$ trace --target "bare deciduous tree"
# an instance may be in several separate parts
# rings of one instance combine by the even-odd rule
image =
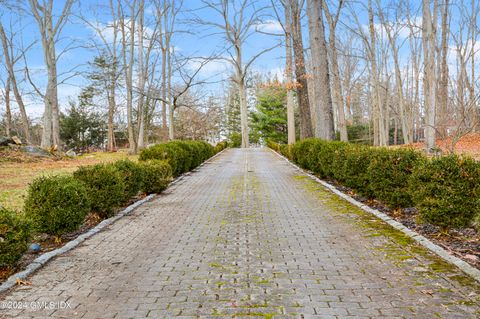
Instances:
[[[167,126],[167,110],[168,108],[169,117],[173,120],[174,106],[171,104],[172,98],[168,96],[172,90],[172,79],[173,75],[172,62],[172,57],[174,53],[174,47],[172,41],[173,36],[177,30],[176,27],[177,17],[181,10],[183,5],[183,0],[164,0],[155,2],[159,29],[159,41],[162,54],[161,76],[162,80],[161,88],[162,96],[162,124],[164,131]],[[168,133],[170,141],[174,139],[174,132],[173,123],[170,123]]]
[[[340,13],[344,5],[344,1],[340,0],[337,5],[336,12],[331,14],[326,0],[323,0],[323,7],[324,11],[329,27],[329,50],[333,83],[332,87],[333,95],[332,95],[335,106],[336,104],[336,109],[338,121],[338,129],[340,133],[340,141],[348,141],[347,126],[345,111],[344,98],[342,94],[341,80],[338,62],[338,55],[336,29],[340,18]]]
[[[56,45],[59,39],[59,36],[69,16],[73,0],[66,0],[63,4],[63,8],[55,23],[53,11],[54,0],[47,0],[41,5],[38,0],[29,0],[30,9],[39,29],[44,56],[44,60],[47,70],[48,77],[46,90],[43,96],[45,107],[43,118],[43,126],[41,146],[46,148],[53,147],[61,147],[60,137],[59,118],[58,87],[58,82],[57,67],[58,57],[56,53]]]
[[[379,17],[386,33],[392,53],[396,84],[395,85],[397,93],[397,98],[399,109],[399,113],[404,143],[412,143],[413,139],[412,130],[409,119],[410,117],[405,104],[404,92],[402,74],[400,67],[399,54],[400,47],[397,43],[398,34],[403,26],[397,23],[394,25],[388,21],[386,21],[380,1],[377,0],[377,5]]]
[[[121,49],[125,75],[126,91],[127,119],[127,126],[129,146],[131,153],[136,153],[137,149],[134,132],[133,121],[133,73],[135,46],[135,33],[137,10],[137,1],[135,0],[128,4],[130,11],[129,21],[124,13],[120,0],[118,0],[119,19],[119,23],[121,27],[122,38],[121,41]],[[127,22],[130,25],[127,31]]]
[[[303,139],[313,137],[312,121],[308,93],[307,75],[305,62],[304,49],[302,34],[302,27],[301,23],[302,11],[305,1],[303,0],[284,0],[289,12],[291,15],[291,30],[294,56],[297,93],[300,117],[300,138]]]
[[[328,140],[334,140],[335,136],[332,101],[330,85],[330,75],[323,19],[323,8],[322,4],[323,0],[307,0],[308,4],[308,16],[310,21],[309,25],[310,41],[313,69],[313,79],[316,101],[312,101],[315,108],[316,119],[315,136]]]
[[[292,30],[291,21],[292,19],[289,5],[284,1],[280,2],[283,9],[283,18],[278,9],[274,0],[271,0],[271,5],[276,17],[276,19],[281,26],[284,34],[286,56],[285,57],[285,72],[284,70],[287,95],[287,133],[288,137],[287,140],[289,145],[294,144],[296,140],[295,121],[295,100],[294,93],[296,86],[293,79],[293,63],[292,40]]]
[[[112,152],[115,148],[114,117],[117,106],[116,99],[118,80],[121,74],[121,70],[119,70],[118,43],[120,29],[118,15],[119,10],[115,6],[113,0],[109,0],[108,11],[109,9],[111,20],[112,18],[111,24],[104,25],[96,21],[92,23],[88,18],[82,17],[81,18],[95,33],[100,40],[101,44],[97,44],[94,40],[94,45],[100,55],[107,54],[111,63],[107,77],[107,82],[105,86],[108,106],[107,119],[107,151]],[[111,31],[111,38],[107,38],[110,29]]]
[[[5,64],[7,71],[8,75],[7,80],[7,84],[5,90],[5,101],[8,106],[7,111],[7,124],[9,115],[11,124],[10,99],[10,88],[12,88],[20,112],[22,123],[23,132],[27,143],[31,141],[28,117],[26,111],[25,105],[21,94],[19,89],[15,72],[14,68],[15,64],[20,57],[15,57],[13,51],[13,46],[12,37],[8,38],[5,32],[3,25],[0,20],[0,38],[2,45],[4,56]]]
[[[436,147],[435,113],[436,109],[436,94],[435,85],[436,77],[435,62],[436,40],[436,29],[438,5],[438,0],[435,0],[433,11],[433,15],[430,6],[430,0],[423,0],[422,4],[423,20],[422,41],[424,61],[424,77],[423,81],[424,103],[426,116],[425,117],[425,145],[428,152],[429,152]]]
[[[7,137],[11,137],[12,123],[12,119],[10,97],[10,91],[11,83],[10,78],[11,77],[7,76],[7,79],[4,85],[3,95],[3,99],[5,104],[5,133]]]
[[[249,148],[248,112],[247,101],[246,78],[249,69],[258,57],[278,46],[270,47],[262,50],[248,59],[244,60],[244,56],[243,47],[248,38],[256,31],[255,28],[261,21],[261,16],[266,7],[256,8],[255,1],[249,0],[243,0],[239,3],[229,0],[212,1],[202,0],[205,7],[216,13],[221,22],[219,23],[214,20],[207,20],[198,16],[194,20],[196,24],[210,27],[219,31],[223,34],[223,38],[227,43],[225,50],[229,57],[224,59],[233,65],[234,71],[234,80],[238,87],[240,98],[241,131],[242,139],[241,147],[245,148]]]

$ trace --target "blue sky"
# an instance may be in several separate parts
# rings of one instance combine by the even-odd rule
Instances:
[[[75,99],[81,89],[87,82],[84,76],[88,68],[88,63],[97,53],[95,49],[89,47],[95,39],[95,33],[82,19],[92,22],[108,23],[111,19],[107,6],[109,1],[82,0],[76,2],[73,6],[71,15],[61,34],[61,39],[57,46],[57,55],[67,48],[60,58],[58,64],[58,73],[61,79],[69,78],[58,89],[62,109],[66,106],[69,98]],[[197,0],[185,0],[182,13],[178,18],[179,23],[178,29],[184,31],[175,35],[173,40],[176,50],[184,56],[209,56],[214,52],[218,52],[224,42],[221,36],[211,36],[211,30],[189,23],[189,18],[195,13],[208,20],[217,19],[211,10],[199,10],[202,4]],[[23,4],[25,11],[21,14],[5,11],[1,18],[7,33],[11,32],[10,27],[17,33],[14,41],[18,47],[32,45],[25,56],[34,82],[42,91],[46,84],[46,75],[37,24],[27,11],[29,4]],[[282,72],[283,65],[284,49],[280,47],[264,55],[256,61],[253,69],[263,71]],[[274,45],[280,41],[279,37],[275,37],[262,34],[255,34],[245,44],[244,48],[245,60],[250,56],[263,49]],[[22,81],[21,85],[27,107],[28,113],[37,118],[41,116],[43,109],[43,103],[38,95],[33,94],[32,85]],[[227,79],[230,72],[225,61],[213,61],[203,69],[205,78],[218,73],[217,79]],[[264,28],[269,31],[280,32],[279,26],[268,20]],[[62,8],[63,1],[56,0],[54,9],[58,14]],[[217,93],[222,86],[212,85],[206,89]],[[153,10],[147,10],[146,20],[153,18]],[[24,64],[22,60],[17,63],[17,70],[22,70]],[[2,67],[0,71],[0,79],[5,80],[5,71]],[[79,75],[70,78],[72,71],[80,71]],[[17,76],[23,79],[23,72],[19,71]],[[265,0],[265,5],[271,1]],[[261,0],[256,4],[261,5]],[[274,19],[266,17],[266,20]]]
[[[58,90],[61,105],[64,110],[69,98],[76,99],[80,90],[87,82],[84,76],[88,70],[88,63],[97,54],[96,50],[90,47],[94,40],[98,40],[92,30],[82,19],[92,22],[96,21],[105,24],[111,21],[108,8],[108,1],[80,0],[74,4],[71,15],[61,34],[61,39],[57,46],[57,54],[61,53],[67,46],[72,48],[63,53],[58,63],[58,73],[61,79],[69,78],[65,83],[60,85]],[[198,10],[202,5],[201,0],[184,0],[183,11],[178,18],[179,23],[178,30],[186,31],[174,35],[173,44],[178,52],[185,56],[208,56],[222,48],[225,42],[221,36],[211,36],[212,30],[188,23],[193,14],[197,14],[206,20],[213,20],[217,18],[212,10]],[[0,11],[2,21],[8,34],[11,28],[16,34],[14,41],[17,47],[25,46],[31,46],[26,55],[33,81],[42,91],[46,83],[46,75],[37,25],[29,13],[28,2],[24,1],[18,5],[24,8],[23,14],[16,10],[13,14],[7,10]],[[17,67],[17,75],[21,81],[20,85],[27,107],[27,112],[38,120],[43,110],[43,102],[34,92],[31,85],[23,79],[23,61],[19,60]],[[278,47],[259,58],[253,66],[253,71],[269,72],[281,75],[284,67],[284,47]],[[279,37],[262,34],[254,34],[244,46],[244,60],[263,49],[275,45],[280,41]],[[231,73],[224,61],[213,61],[203,71],[202,76],[208,77],[216,74],[216,80],[227,79]],[[276,33],[281,33],[281,28],[274,21],[272,9],[265,11],[263,30]],[[351,2],[352,10],[358,14],[361,24],[366,25],[365,2]],[[420,12],[420,2],[412,0],[412,19],[421,25]],[[400,51],[401,59],[406,63],[409,58],[409,48],[407,40]],[[222,85],[214,84],[204,89],[215,94],[221,93]],[[345,32],[345,28],[340,23],[338,27],[339,37],[351,37],[352,35]],[[343,20],[354,25],[353,20],[345,18],[350,9],[345,7],[342,12]],[[5,69],[0,67],[0,88],[4,88],[2,83],[5,79]],[[270,4],[270,0],[257,0],[254,4],[258,7]],[[60,11],[64,1],[54,0],[56,13]],[[452,17],[452,29],[458,28],[454,20],[458,18],[454,6]],[[305,25],[304,32],[304,45],[308,47],[308,33]],[[382,1],[382,7],[388,8],[394,1]],[[146,20],[152,19],[153,10],[147,9]],[[80,71],[78,76],[71,77],[71,70]],[[377,16],[376,21],[379,32],[381,27]],[[3,113],[3,104],[0,100],[0,113]],[[332,0],[329,4],[335,8],[336,2]],[[450,59],[454,63],[454,53],[453,50]],[[361,49],[360,43],[357,39],[356,44]],[[397,23],[403,22],[392,19]],[[16,0],[9,3],[16,4]]]

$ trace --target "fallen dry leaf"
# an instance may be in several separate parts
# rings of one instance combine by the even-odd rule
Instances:
[[[16,284],[19,285],[31,285],[31,282],[17,278],[16,280]]]

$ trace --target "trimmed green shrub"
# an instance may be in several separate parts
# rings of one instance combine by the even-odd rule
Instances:
[[[76,230],[82,223],[90,210],[90,203],[84,183],[69,176],[54,176],[52,177],[41,177],[34,180],[30,185],[24,207],[25,216],[32,221],[32,223],[36,230],[54,235],[58,235]]]
[[[332,178],[344,185],[353,189],[360,194],[369,198],[376,198],[392,208],[409,207],[414,205],[419,209],[421,220],[440,226],[445,229],[449,227],[465,227],[473,224],[480,230],[480,164],[469,158],[462,158],[455,156],[451,156],[430,160],[417,151],[410,149],[395,149],[381,148],[337,142],[331,142],[312,138],[300,141],[289,147],[271,142],[266,143],[269,147],[285,155],[302,168],[307,169],[324,178]]]
[[[462,227],[469,226],[476,215],[480,216],[480,164],[476,163],[473,159],[451,155],[427,161],[415,169],[410,179],[409,192],[415,204],[419,211],[421,219],[425,222],[440,226],[444,229],[451,227]]]
[[[122,174],[125,184],[125,188],[123,202],[127,202],[133,197],[138,194],[141,189],[143,180],[142,171],[139,165],[129,160],[120,160],[111,164]]]
[[[292,159],[302,167],[312,171],[313,172],[323,178],[334,178],[336,161],[340,158],[342,151],[349,145],[348,143],[335,141],[331,142],[325,141],[318,139],[307,139],[294,144],[291,150]]]
[[[373,198],[373,193],[370,187],[370,183],[368,169],[371,159],[374,155],[377,149],[358,145],[352,145],[345,149],[343,161],[339,161],[336,168],[335,175],[335,179],[346,186],[353,189],[361,195],[369,198]]]
[[[201,156],[199,147],[198,145],[194,145],[191,143],[186,142],[182,141],[173,141],[166,144],[170,147],[174,146],[179,148],[183,150],[185,155],[182,159],[183,165],[181,172],[182,173],[192,170],[193,168],[197,166],[197,162],[199,161]]]
[[[282,155],[289,159],[291,159],[291,154],[290,149],[291,151],[291,146],[286,144],[280,144],[279,146],[279,150]]]
[[[142,161],[154,159],[159,160],[167,160],[173,171],[173,176],[178,176],[186,172],[191,170],[213,155],[215,151],[213,146],[208,143],[201,141],[172,141],[166,143],[158,144],[150,147],[142,151],[139,158]]]
[[[311,154],[312,150],[316,144],[321,143],[321,141],[313,138],[309,138],[301,141],[294,144],[291,150],[292,160],[296,163],[302,168],[311,170],[309,166],[310,158],[315,156]]]
[[[187,153],[183,149],[178,146],[169,142],[167,143],[157,144],[146,149],[142,150],[139,156],[139,160],[142,161],[150,160],[154,159],[159,160],[167,160],[171,167],[173,172],[173,176],[177,177],[178,176],[185,172],[185,158],[187,157]]]
[[[204,141],[200,141],[201,145],[202,145],[205,152],[204,153],[205,156],[204,157],[202,162],[208,159],[216,154],[214,146],[211,145],[211,144]],[[225,144],[225,148],[227,146],[226,142]]]
[[[89,166],[83,166],[76,170],[73,175],[78,180],[84,182],[87,188],[87,193],[91,203],[92,210],[98,213],[100,217],[105,218],[112,216],[113,208],[121,205],[125,197],[125,186],[124,177],[113,165],[99,164]]]
[[[413,204],[408,188],[409,178],[416,166],[420,165],[425,158],[417,151],[409,149],[395,149],[377,148],[371,157],[370,164],[367,171],[370,187],[374,196],[392,208],[405,207],[411,207]]]
[[[271,140],[267,140],[266,142],[267,146],[268,147],[277,152],[280,152],[280,144]]]
[[[139,165],[142,171],[143,178],[142,191],[148,194],[155,193],[159,193],[167,188],[172,179],[172,169],[166,160],[151,160],[140,163]]]
[[[223,141],[218,143],[217,143],[214,148],[214,152],[215,154],[220,152],[221,151],[227,148],[228,147],[228,143],[227,141]]]
[[[14,267],[23,254],[28,248],[28,242],[30,238],[30,230],[28,222],[19,216],[16,212],[10,211],[4,208],[0,207],[0,267]]]

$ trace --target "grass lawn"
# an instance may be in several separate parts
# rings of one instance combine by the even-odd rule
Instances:
[[[47,159],[31,162],[0,161],[0,205],[9,209],[22,210],[23,204],[28,186],[31,181],[37,177],[42,176],[48,176],[64,174],[71,174],[78,167],[84,165],[90,165],[98,163],[114,161],[127,158],[137,162],[138,155],[129,155],[127,150],[120,150],[114,153],[98,152],[86,154],[72,159],[67,159],[57,160]]]

